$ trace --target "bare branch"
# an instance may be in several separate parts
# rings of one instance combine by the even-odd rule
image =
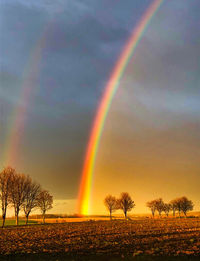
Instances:
[[[50,210],[53,206],[52,207],[53,201],[53,196],[49,194],[50,193],[46,190],[42,190],[39,194],[37,200],[37,205],[40,209],[43,216],[43,223],[45,223],[45,215],[46,211]]]

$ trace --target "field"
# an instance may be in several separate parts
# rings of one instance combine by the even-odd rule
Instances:
[[[200,256],[200,218],[174,218],[164,219],[136,218],[129,221],[116,220],[114,221],[97,221],[79,222],[48,224],[44,225],[38,224],[28,226],[8,227],[0,230],[0,260],[112,260],[197,260]]]
[[[5,226],[14,226],[15,224],[15,219],[6,219]],[[24,219],[20,219],[19,221],[19,225],[25,225],[25,220]],[[30,224],[37,224],[38,222],[34,220],[30,220],[29,223]],[[2,220],[0,220],[0,226],[2,226]]]

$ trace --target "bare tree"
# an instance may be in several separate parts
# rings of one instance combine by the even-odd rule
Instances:
[[[163,208],[163,210],[168,218],[169,214],[169,213],[171,209],[172,209],[171,204],[167,203],[164,203]]]
[[[158,211],[160,218],[162,213],[162,212],[164,209],[164,203],[162,199],[163,198],[160,198],[155,200],[155,204],[156,210]]]
[[[26,188],[24,201],[22,205],[23,205],[23,209],[25,214],[26,220],[26,225],[28,222],[29,215],[34,208],[37,207],[38,199],[39,194],[41,190],[41,188],[40,184],[37,183],[32,181],[32,180],[29,176],[27,179],[27,184]]]
[[[183,212],[185,216],[187,216],[187,212],[190,211],[192,211],[194,206],[193,202],[186,197],[185,196],[181,198],[180,199],[181,209]]]
[[[12,176],[15,172],[15,170],[10,167],[6,167],[8,168],[4,168],[2,172],[0,174],[0,198],[1,202],[2,216],[2,227],[4,227],[5,223],[7,208],[10,202],[10,199],[11,183]]]
[[[110,214],[110,221],[112,218],[112,212],[114,212],[117,208],[117,200],[114,196],[110,195],[108,195],[104,200],[104,204],[108,210]]]
[[[178,198],[174,200],[176,208],[179,214],[179,218],[181,215],[182,206],[181,202],[181,198]]]
[[[149,209],[150,207],[150,209],[152,213],[153,218],[154,218],[156,210],[156,201],[154,200],[147,202],[146,205]]]
[[[174,218],[176,213],[177,207],[177,199],[172,200],[170,202],[171,208],[173,212],[173,214]]]
[[[50,193],[46,190],[42,190],[39,194],[37,200],[37,204],[40,209],[43,216],[43,223],[45,223],[45,215],[46,211],[50,210],[53,206],[52,207],[53,201],[53,196],[49,194]]]
[[[128,193],[124,192],[122,194],[121,192],[121,196],[118,200],[118,209],[122,209],[124,213],[125,217],[126,219],[127,217],[127,212],[131,211],[135,206],[135,205],[134,201],[133,201]]]
[[[30,178],[27,176],[23,174],[14,173],[16,174],[12,175],[11,184],[11,188],[10,195],[12,204],[14,208],[16,223],[17,226],[19,222],[19,220],[18,216],[22,206],[25,201],[25,199]]]

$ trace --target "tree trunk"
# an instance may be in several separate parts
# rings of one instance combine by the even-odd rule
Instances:
[[[125,219],[127,219],[127,211],[124,212],[125,215]]]
[[[16,223],[17,227],[19,222],[18,215],[17,213],[15,217]]]
[[[45,224],[45,213],[43,213],[43,224]]]
[[[15,217],[17,227],[19,223],[19,216],[18,218],[19,214],[19,209],[16,209],[15,212]]]
[[[110,211],[110,220],[112,220],[112,211]]]
[[[26,224],[25,222],[26,226],[28,224],[28,220],[29,214],[27,214],[26,217]]]
[[[2,214],[2,229],[5,225],[6,214],[4,214],[6,213]]]
[[[175,218],[175,209],[173,209],[173,215]]]

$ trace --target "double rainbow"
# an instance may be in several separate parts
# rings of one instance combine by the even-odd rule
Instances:
[[[100,140],[107,115],[114,96],[119,85],[119,82],[143,34],[146,28],[164,0],[154,0],[147,10],[138,24],[134,29],[117,62],[105,87],[105,90],[102,99],[98,108],[90,136],[89,142],[87,148],[81,179],[80,187],[79,191],[78,208],[79,213],[85,215],[89,214],[92,180],[95,162]],[[21,137],[22,137],[26,119],[27,112],[27,108],[33,96],[32,94],[37,85],[35,81],[38,77],[40,69],[40,62],[42,58],[42,51],[45,47],[47,35],[49,30],[48,29],[54,20],[54,19],[46,26],[33,51],[24,74],[24,79],[20,97],[23,105],[18,107],[18,108],[14,113],[13,121],[10,123],[9,130],[7,134],[5,150],[3,156],[1,153],[1,160],[4,166],[11,164],[16,165],[18,150]]]
[[[78,205],[78,210],[80,214],[84,215],[88,215],[90,210],[90,201],[92,182],[93,175],[96,157],[102,133],[107,115],[114,96],[118,88],[120,80],[143,34],[151,19],[159,8],[161,4],[164,0],[154,0],[152,4],[149,7],[139,23],[134,29],[117,62],[112,72],[109,80],[107,84],[99,107],[98,108],[92,129],[87,148],[82,174],[79,192]]]

